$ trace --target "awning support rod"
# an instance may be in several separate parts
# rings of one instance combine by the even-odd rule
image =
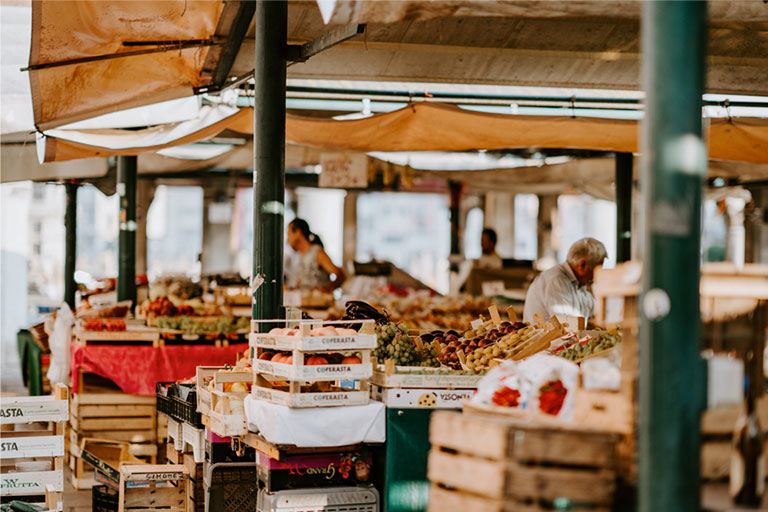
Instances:
[[[624,262],[631,259],[632,225],[632,202],[633,180],[633,157],[632,153],[617,153],[615,156],[616,161],[615,174],[615,186],[617,219],[616,226],[617,230],[616,249],[617,253],[616,258],[617,263]]]
[[[73,180],[65,183],[66,199],[65,222],[65,254],[64,277],[64,300],[69,306],[72,311],[75,311],[75,303],[76,285],[75,278],[77,250],[76,246],[77,232],[77,194],[79,186],[77,182]]]
[[[283,317],[283,268],[285,171],[285,120],[286,68],[285,49],[287,37],[287,2],[259,0],[256,7],[255,20],[255,65],[254,69],[255,87],[259,92],[255,100],[254,125],[254,163],[253,184],[254,204],[253,268],[251,282],[253,296],[252,301],[252,318],[257,319],[272,319]]]
[[[639,399],[639,512],[674,512],[700,510],[700,415],[705,404],[706,369],[700,354],[700,321],[699,298],[701,211],[702,191],[707,169],[707,151],[702,139],[702,95],[704,83],[707,28],[707,2],[652,1],[643,3],[642,27],[644,88],[647,94],[647,107],[642,136],[643,195],[645,218],[645,234],[642,258],[644,264],[642,290],[639,307],[641,313]]]
[[[135,270],[136,258],[136,233],[137,229],[136,214],[137,156],[119,156],[117,164],[117,192],[119,200],[119,220],[117,295],[117,301],[131,300],[134,307],[136,302],[136,274]]]

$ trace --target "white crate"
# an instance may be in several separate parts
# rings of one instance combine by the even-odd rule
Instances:
[[[238,370],[234,371],[224,369],[226,367],[198,366],[196,374],[197,411],[205,415],[210,415],[212,407],[212,396],[211,391],[204,386],[205,377],[213,377],[214,389],[223,393],[229,396],[236,396],[243,397],[249,393],[245,392],[224,392],[223,388],[225,383],[245,383],[249,385],[253,383],[254,376],[252,371],[248,371]]]
[[[0,445],[2,449],[0,452],[0,458],[5,459],[29,458],[38,457],[63,457],[65,453],[64,435],[24,436],[15,437],[13,432],[3,432]]]
[[[252,332],[249,337],[250,347],[257,347],[288,351],[298,350],[306,352],[317,351],[350,351],[362,349],[374,349],[377,344],[377,337],[375,333],[375,324],[373,320],[342,321],[319,322],[315,320],[298,321],[292,320],[268,320],[264,321],[254,320],[252,324]],[[312,327],[321,326],[339,326],[344,325],[359,326],[358,334],[346,336],[314,336],[310,334]],[[290,336],[256,332],[259,325],[264,323],[274,324],[280,323],[300,329],[300,335]]]
[[[389,408],[447,409],[460,409],[465,401],[470,400],[476,389],[465,389],[397,388],[384,388],[373,384],[371,388],[372,399],[383,402]]]
[[[371,382],[381,387],[388,388],[433,388],[442,389],[461,388],[465,389],[476,388],[478,383],[484,376],[479,374],[469,375],[463,375],[440,368],[427,368],[415,367],[393,366],[387,369],[385,365],[380,364],[375,367]]]
[[[247,422],[244,409],[244,398],[250,393],[226,393],[216,390],[212,391],[212,408],[209,414],[210,421],[209,426],[210,430],[221,437],[241,436],[248,434]]]
[[[365,405],[369,404],[370,394],[368,390],[331,391],[329,392],[305,392],[299,393],[279,390],[261,386],[254,386],[253,393],[256,398],[269,401],[276,404],[292,408],[330,407],[335,406],[352,406]]]
[[[360,486],[358,487],[335,487],[286,490],[269,493],[262,489],[259,493],[257,512],[292,512],[301,510],[316,511],[373,512],[379,512],[379,495],[375,488],[368,486]]]
[[[0,474],[0,495],[7,496],[44,495],[46,490],[46,486],[51,485],[56,492],[63,492],[63,470],[51,470],[47,471],[34,471],[28,472],[6,473]]]
[[[25,397],[3,397],[0,401],[0,424],[4,425],[11,424],[20,424],[38,422],[52,422],[67,421],[69,417],[69,407],[68,400],[57,399],[51,395],[49,396]]]
[[[253,360],[254,368],[257,372],[271,375],[289,380],[318,382],[323,381],[352,380],[371,378],[373,371],[370,361],[370,350],[363,350],[360,364],[304,365],[304,353],[297,350],[293,353],[293,364],[276,363],[266,360]]]

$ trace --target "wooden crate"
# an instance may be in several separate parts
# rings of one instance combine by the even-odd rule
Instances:
[[[84,330],[81,326],[76,326],[73,330],[73,335],[76,342],[82,346],[93,345],[143,345],[157,347],[162,345],[159,331],[157,329],[138,326],[132,326],[132,330],[120,331],[92,331]]]
[[[616,483],[616,448],[619,438],[617,434],[587,427],[573,428],[488,415],[438,411],[432,415],[430,434],[431,449],[428,464],[428,478],[435,486],[428,511],[504,510],[550,510],[560,500],[567,500],[571,505],[591,510],[610,509],[615,499]]]
[[[74,395],[70,407],[70,423],[73,430],[77,432],[79,436],[101,438],[134,443],[155,443],[157,439],[157,427],[156,398],[133,395],[120,392],[113,393],[79,393]]]
[[[123,465],[120,469],[119,502],[118,512],[163,510],[165,512],[187,512],[187,481],[189,477],[187,469],[184,465]],[[128,487],[129,482],[149,482],[149,487]]]
[[[321,391],[312,391],[311,387],[303,385],[303,383],[296,381],[285,383],[274,377],[268,378],[257,373],[253,394],[258,398],[288,407],[299,408],[365,405],[369,403],[370,396],[369,391],[369,382],[366,378],[359,380],[359,388],[353,389],[341,387],[327,382],[327,390]]]
[[[0,452],[0,496],[25,496],[54,494],[63,492],[63,476],[65,449],[65,432],[68,413],[68,388],[57,385],[53,396],[22,397],[3,397],[0,422],[4,427],[2,433],[3,448]],[[50,469],[40,470],[17,470],[16,465],[31,462],[49,462]],[[35,459],[30,461],[24,459]]]

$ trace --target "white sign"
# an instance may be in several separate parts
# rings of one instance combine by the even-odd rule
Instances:
[[[53,485],[57,492],[63,492],[63,471],[59,470],[52,471],[6,473],[0,474],[0,495],[4,496],[25,495],[40,495],[45,494],[46,485]]]
[[[5,459],[39,457],[53,457],[64,456],[64,435],[57,436],[40,436],[4,437],[0,438],[0,458]]]
[[[331,188],[366,188],[368,184],[368,155],[362,154],[325,154],[321,155],[320,162],[322,169],[319,178],[319,186]]]

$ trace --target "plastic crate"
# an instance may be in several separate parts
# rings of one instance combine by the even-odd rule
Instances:
[[[119,494],[117,489],[114,489],[105,485],[101,485],[92,487],[92,512],[117,512],[119,507]]]
[[[174,382],[156,382],[156,406],[157,412],[165,414],[174,418],[174,411],[175,407],[171,398]]]
[[[300,511],[349,512],[379,512],[379,494],[373,486],[351,486],[343,487],[300,489],[279,491],[274,493],[267,493],[265,489],[260,492],[259,501],[256,512],[291,512]]]
[[[197,398],[196,391],[189,386],[183,385],[173,382],[156,382],[157,411],[165,414],[177,420],[188,423],[197,428],[203,428],[201,414],[196,411],[197,403]]]
[[[243,463],[222,463],[210,464],[205,462],[203,474],[205,495],[205,512],[228,512],[255,511],[257,508],[259,488],[257,469],[255,462]]]

